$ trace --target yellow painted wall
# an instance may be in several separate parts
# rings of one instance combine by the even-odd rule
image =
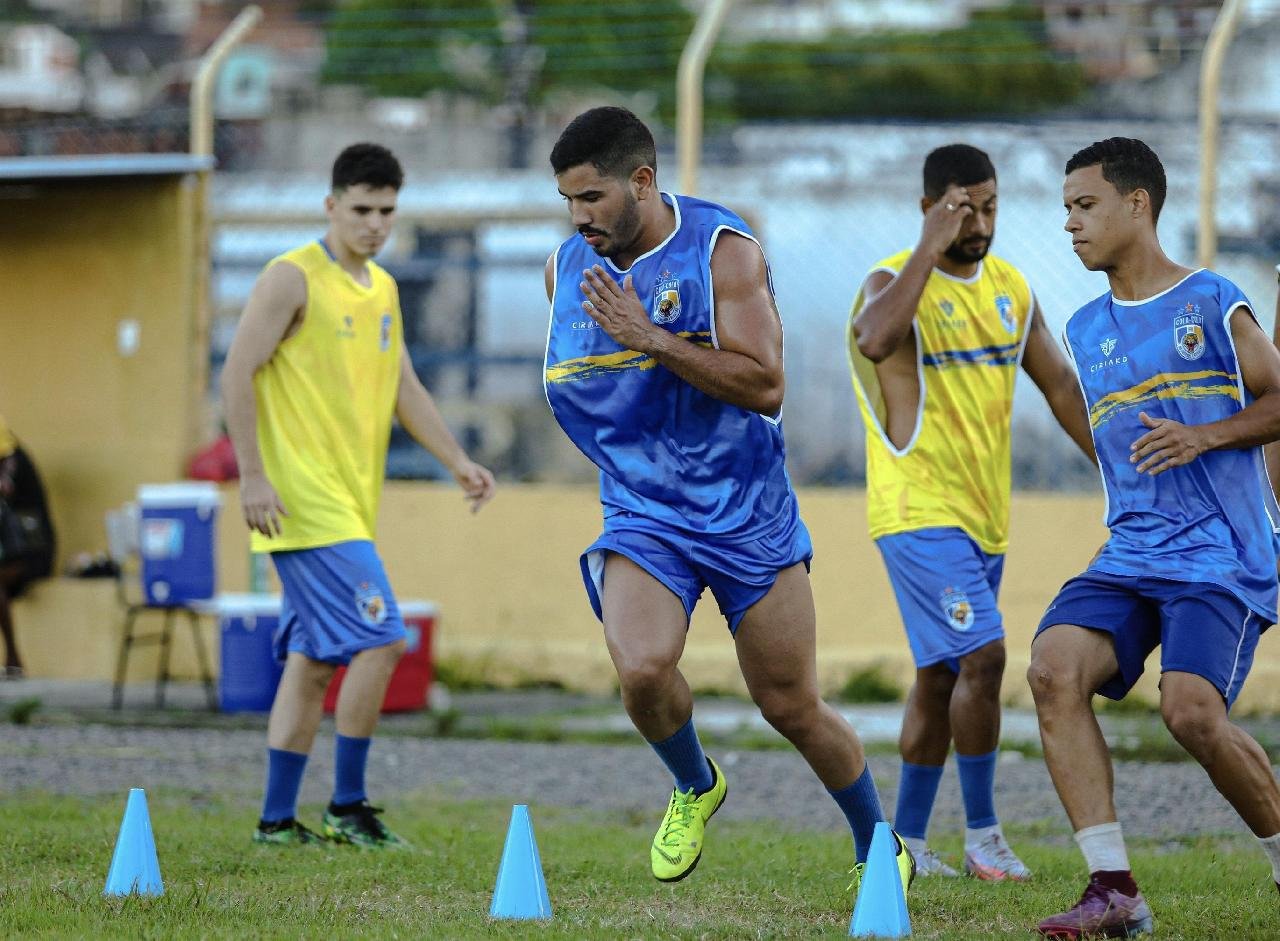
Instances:
[[[48,488],[63,559],[71,552],[102,547],[102,520],[105,510],[132,497],[139,483],[174,479],[188,450],[190,387],[188,354],[192,345],[190,187],[179,177],[136,179],[58,180],[0,186],[0,411],[36,461]],[[126,317],[140,323],[140,348],[131,358],[117,353],[117,326]]]
[[[556,678],[575,688],[607,690],[613,686],[613,671],[580,582],[576,556],[599,532],[599,510],[594,487],[503,485],[498,499],[477,516],[469,515],[457,490],[442,484],[388,483],[381,514],[380,549],[398,597],[434,600],[443,611],[435,648],[437,657],[469,661],[502,678]],[[819,618],[819,667],[826,687],[838,686],[851,669],[879,660],[908,683],[912,668],[896,607],[878,552],[865,534],[865,494],[854,490],[808,489],[801,492],[801,507],[816,546],[813,583]],[[1014,496],[1011,540],[1001,600],[1008,634],[1009,662],[1004,698],[1024,705],[1030,702],[1024,676],[1033,629],[1060,584],[1083,568],[1104,537],[1100,498],[1021,493]],[[109,676],[111,645],[81,635],[105,630],[114,641],[115,619],[106,585],[63,597],[67,583],[48,583],[17,611],[19,636],[34,675]],[[693,686],[742,689],[729,635],[708,594],[695,614],[683,667]],[[229,487],[219,525],[220,583],[224,591],[245,589],[249,565],[234,489]],[[1280,708],[1280,634],[1267,634],[1239,704],[1244,708]],[[193,666],[188,639],[181,637],[175,650],[175,669],[190,676]],[[1158,666],[1154,658],[1139,690],[1152,699]],[[148,677],[146,661],[140,657],[136,678]],[[211,624],[206,635],[216,648],[216,632]]]

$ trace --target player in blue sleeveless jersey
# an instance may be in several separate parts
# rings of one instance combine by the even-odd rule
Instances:
[[[746,684],[766,719],[797,747],[844,811],[853,829],[859,866],[865,861],[874,824],[884,816],[855,731],[818,697],[814,608],[807,570],[812,551],[785,468],[780,415],[783,393],[782,330],[762,249],[743,220],[719,205],[658,190],[654,141],[644,124],[624,108],[596,108],[580,115],[561,133],[550,160],[576,232],[557,249],[546,265],[546,291],[551,304],[544,385],[553,413],[566,434],[599,468],[605,532],[580,557],[584,582],[616,668],[626,711],[675,777],[675,787],[649,855],[654,876],[662,881],[682,880],[700,860],[706,822],[725,798],[725,777],[703,751],[692,721],[692,697],[678,666],[694,604],[709,586],[727,620]],[[915,863],[899,839],[895,844],[905,886]]]
[[[1029,672],[1048,767],[1092,876],[1077,905],[1040,923],[1039,932],[1048,937],[1127,936],[1151,930],[1151,911],[1133,879],[1114,805],[1111,759],[1091,706],[1093,693],[1120,700],[1136,682],[1151,651],[1161,647],[1160,710],[1173,737],[1198,761],[1263,845],[1280,888],[1280,791],[1263,748],[1227,717],[1252,663],[1259,635],[1277,619],[1277,508],[1265,473],[1261,445],[1280,439],[1280,355],[1256,321],[1250,303],[1233,283],[1210,271],[1185,269],[1165,256],[1155,231],[1167,184],[1159,159],[1142,141],[1113,137],[1077,152],[1066,165],[1064,200],[1074,250],[1088,269],[1106,271],[1111,291],[1078,310],[1067,323],[1065,340],[1085,396],[1104,485],[1109,540],[1082,575],[1067,582],[1041,621]]]

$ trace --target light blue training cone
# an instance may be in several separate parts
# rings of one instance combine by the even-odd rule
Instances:
[[[490,910],[490,917],[506,919],[551,919],[552,910],[527,805],[514,805]]]
[[[866,865],[861,880],[848,935],[855,937],[905,938],[912,934],[901,877],[897,863],[895,841],[888,823],[882,821],[876,823]]]
[[[103,894],[107,896],[125,896],[133,894],[159,896],[164,893],[145,792],[142,788],[134,788],[130,791],[115,847]]]

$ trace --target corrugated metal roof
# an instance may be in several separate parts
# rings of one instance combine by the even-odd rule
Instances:
[[[198,156],[185,153],[148,153],[144,154],[118,154],[0,158],[0,180],[28,180],[74,178],[179,175],[214,169],[214,159],[210,156]]]

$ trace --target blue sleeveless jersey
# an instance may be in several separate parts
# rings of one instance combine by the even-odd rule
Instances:
[[[697,344],[718,347],[709,259],[718,238],[728,231],[757,241],[741,217],[711,202],[663,193],[662,197],[675,211],[675,229],[665,241],[621,272],[609,259],[599,257],[578,233],[561,244],[554,258],[555,280],[545,361],[544,386],[554,416],[574,444],[600,469],[600,492],[606,520],[624,512],[696,535],[747,538],[770,531],[770,541],[788,539],[800,524],[796,499],[784,466],[785,450],[780,422],[706,395],[646,355],[622,348],[583,311],[582,272],[597,263],[620,284],[628,273],[653,322]]]
[[[1267,477],[1261,447],[1206,451],[1193,461],[1155,476],[1137,473],[1129,460],[1131,444],[1147,432],[1138,413],[1188,424],[1203,424],[1231,417],[1252,401],[1242,379],[1230,328],[1230,317],[1237,308],[1253,309],[1238,286],[1203,268],[1157,296],[1138,302],[1117,301],[1109,292],[1079,309],[1066,324],[1065,340],[1084,392],[1106,495],[1106,522],[1112,536],[1091,568],[1111,574],[1155,577],[1224,586],[1271,624],[1277,617],[1277,563],[1276,524],[1280,517]]]

